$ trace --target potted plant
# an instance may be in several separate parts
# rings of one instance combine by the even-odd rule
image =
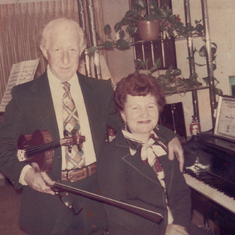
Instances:
[[[137,0],[132,6],[131,10],[127,11],[121,21],[117,22],[114,27],[114,31],[118,34],[118,40],[113,40],[111,36],[111,32],[112,30],[109,24],[105,25],[104,32],[107,38],[104,42],[97,33],[97,39],[102,42],[98,47],[91,47],[87,49],[92,55],[99,48],[111,49],[115,47],[122,50],[124,49],[128,49],[133,42],[130,37],[128,40],[124,39],[125,35],[125,31],[132,37],[136,34],[139,34],[146,37],[142,40],[156,40],[159,36],[159,31],[163,32],[164,38],[174,37],[174,38],[182,36],[184,37],[197,35],[202,37],[204,30],[204,28],[200,21],[195,21],[196,26],[185,26],[181,21],[178,15],[172,14],[171,9],[166,10],[157,6],[155,1],[148,0],[150,1],[146,6],[146,2],[142,0]],[[122,26],[127,26],[124,32]],[[153,35],[147,36],[147,33],[153,33]],[[147,26],[144,28],[143,26]]]
[[[133,5],[131,9],[126,12],[123,18],[119,22],[115,24],[114,29],[117,34],[118,32],[118,40],[113,40],[111,36],[111,32],[112,30],[109,24],[105,25],[104,32],[106,36],[106,40],[104,42],[97,33],[97,38],[100,43],[98,47],[91,47],[87,50],[92,54],[97,50],[102,48],[107,49],[111,49],[115,47],[122,50],[128,49],[133,43],[130,38],[136,34],[140,34],[141,31],[138,27],[144,22],[147,26],[149,22],[154,24],[154,30],[150,26],[148,31],[152,31],[159,29],[160,32],[163,32],[164,38],[168,38],[172,37],[174,38],[182,36],[183,37],[192,36],[194,35],[203,36],[204,28],[200,21],[195,21],[196,26],[185,26],[181,21],[178,15],[173,15],[171,9],[166,10],[157,6],[155,1],[149,0],[147,5],[146,1],[140,0],[136,0]],[[161,74],[156,80],[162,87],[164,91],[174,92],[180,89],[185,89],[190,88],[197,87],[201,85],[197,80],[196,73],[194,78],[186,79],[182,78],[180,69],[173,69],[173,66],[171,66],[166,70],[165,74]],[[161,67],[161,62],[159,58],[154,62],[152,67],[148,69],[149,58],[145,62],[139,59],[134,61],[140,68],[134,72],[139,72],[140,69],[145,69],[146,73],[150,76],[157,70]],[[157,36],[145,39],[143,40],[153,40],[159,38],[159,33],[156,33]],[[130,36],[128,39],[124,39],[125,35],[126,31]],[[123,29],[122,26],[126,26],[125,31]],[[155,25],[159,23],[159,27]],[[142,33],[145,35],[147,33]]]
[[[144,0],[137,0],[132,6],[131,10],[127,11],[121,21],[115,24],[114,28],[117,33],[123,26],[127,25],[126,31],[132,36],[136,33],[140,33],[139,34],[142,40],[156,40],[159,36],[159,31],[164,33],[166,37],[172,37],[187,36],[196,34],[198,35],[202,35],[204,28],[200,22],[201,21],[196,21],[196,27],[191,26],[189,27],[185,27],[178,15],[172,14],[171,9],[166,10],[157,6],[155,1],[148,1],[148,5]]]

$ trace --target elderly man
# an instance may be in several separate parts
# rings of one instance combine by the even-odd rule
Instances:
[[[111,82],[89,78],[77,73],[79,58],[86,45],[83,32],[77,23],[69,19],[59,18],[48,23],[43,30],[40,48],[44,56],[48,61],[47,71],[37,79],[13,88],[12,93],[12,99],[6,108],[3,122],[0,128],[0,169],[10,180],[16,189],[23,187],[23,191],[19,222],[20,226],[31,235],[41,234],[77,234],[81,235],[96,234],[101,234],[106,227],[106,216],[102,204],[94,200],[73,194],[58,194],[59,198],[48,185],[54,181],[61,182],[70,186],[94,193],[98,193],[98,188],[96,176],[96,162],[99,158],[102,149],[105,143],[107,124],[118,130],[120,121],[115,111],[113,103]],[[54,149],[52,165],[48,175],[40,171],[32,164],[18,161],[16,155],[18,139],[22,135],[28,137],[38,129],[43,136],[45,131],[50,134],[53,140],[58,141],[65,136],[70,136],[73,130],[85,137],[85,142],[81,145],[62,146]],[[176,151],[181,158],[180,163],[182,169],[183,163],[183,152],[177,138],[173,136],[170,143],[171,159]]]

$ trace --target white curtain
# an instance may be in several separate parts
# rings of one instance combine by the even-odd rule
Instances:
[[[26,60],[32,60],[40,58],[40,62],[35,77],[40,76],[45,70],[46,66],[46,62],[41,53],[38,44],[39,35],[41,30],[47,22],[55,18],[62,17],[66,17],[79,22],[78,7],[77,0],[58,0],[56,1],[30,2],[26,3],[20,3],[0,5],[0,79],[0,101],[2,100],[12,65]],[[103,30],[103,21],[101,0],[94,0],[94,11],[96,27],[97,32],[102,36]],[[82,0],[84,7],[87,29],[89,26],[87,14],[86,0]],[[89,40],[90,38],[89,28],[87,31],[88,46],[91,44]]]

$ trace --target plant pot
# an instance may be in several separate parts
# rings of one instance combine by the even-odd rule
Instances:
[[[157,19],[155,19],[151,21],[144,20],[142,21],[137,21],[137,25],[138,31],[139,34],[141,39],[144,40],[149,41],[156,40],[159,36],[160,25],[160,21]]]

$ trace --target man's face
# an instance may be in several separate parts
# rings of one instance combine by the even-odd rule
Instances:
[[[73,25],[69,24],[63,24],[60,26],[58,26],[49,33],[47,42],[46,49],[42,49],[44,55],[48,61],[49,66],[51,71],[57,78],[63,82],[68,81],[76,72],[78,68],[79,62],[79,57],[81,52],[79,45],[79,35],[77,29]]]

